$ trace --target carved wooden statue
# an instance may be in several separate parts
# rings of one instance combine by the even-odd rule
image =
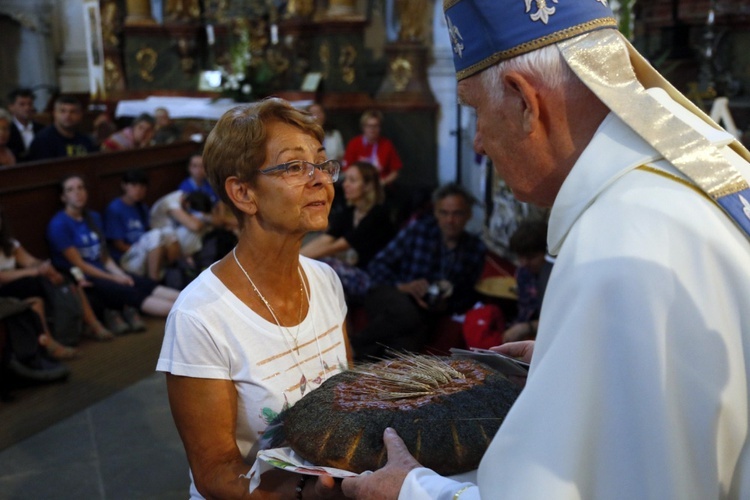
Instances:
[[[429,31],[429,26],[431,17],[433,10],[433,6],[431,0],[396,0],[396,11],[400,22],[399,41],[422,42],[426,41]]]

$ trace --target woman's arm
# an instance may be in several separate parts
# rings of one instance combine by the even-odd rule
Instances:
[[[114,248],[118,251],[124,253],[128,251],[132,245],[128,244],[125,240],[119,239],[114,239],[110,240],[111,243],[113,248]]]
[[[27,277],[32,277],[39,276],[39,268],[22,268],[16,269],[6,270],[0,271],[0,285],[9,283],[22,278]]]
[[[237,447],[235,436],[237,416],[237,393],[232,381],[207,379],[179,376],[167,373],[167,384],[170,406],[174,420],[185,449],[196,487],[205,498],[231,498],[242,499],[265,498],[295,498],[299,476],[279,470],[270,471],[264,474],[260,485],[253,493],[249,493],[249,479],[243,477],[252,467],[244,461]]]
[[[70,247],[62,251],[63,256],[65,257],[72,266],[80,268],[85,274],[91,277],[113,281],[125,285],[132,284],[132,278],[126,275],[114,274],[93,265],[84,260],[76,247]],[[113,261],[109,258],[108,263]]]
[[[210,220],[205,220],[193,215],[181,208],[175,208],[170,210],[169,211],[169,215],[179,223],[194,232],[198,232],[202,230],[205,224],[210,222]],[[210,215],[206,215],[206,219],[210,219]]]
[[[304,256],[315,259],[336,254],[350,249],[350,245],[346,239],[342,237],[336,238],[327,234],[323,234],[303,245],[300,252]]]
[[[43,276],[56,285],[62,284],[64,280],[63,276],[51,265],[49,261],[43,261],[36,258],[27,252],[22,246],[18,245],[14,250],[14,254],[16,261],[17,269],[0,272],[0,284],[11,282],[17,279],[25,277]]]

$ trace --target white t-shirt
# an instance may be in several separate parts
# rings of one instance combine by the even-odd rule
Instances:
[[[310,308],[300,326],[287,329],[265,320],[240,301],[215,275],[210,268],[201,273],[180,295],[167,319],[164,341],[156,369],[176,375],[210,379],[233,380],[238,394],[236,440],[240,452],[248,464],[253,464],[259,447],[258,440],[270,421],[285,407],[293,404],[328,378],[348,366],[343,330],[347,309],[341,284],[335,272],[328,265],[300,256],[300,263],[310,285]],[[297,336],[299,355],[294,350],[290,333]],[[190,491],[193,498],[201,498],[193,484]]]
[[[5,271],[12,270],[16,269],[17,264],[15,254],[17,250],[20,246],[20,244],[16,239],[11,239],[12,245],[12,251],[10,256],[6,255],[1,249],[0,252],[0,271]]]
[[[201,250],[202,246],[202,238],[209,231],[209,227],[206,223],[202,230],[196,232],[182,225],[170,215],[171,210],[182,209],[182,201],[185,194],[182,190],[178,190],[161,197],[152,207],[150,213],[150,224],[153,229],[163,229],[162,233],[167,236],[176,238],[184,255],[192,255]]]
[[[183,191],[178,190],[164,196],[156,201],[152,207],[150,213],[150,224],[152,228],[162,228],[169,227],[173,228],[177,225],[170,215],[170,211],[182,208],[182,198],[184,195]]]

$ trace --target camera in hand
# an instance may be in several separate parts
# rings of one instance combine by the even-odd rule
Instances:
[[[423,297],[423,299],[429,307],[435,307],[441,300],[451,296],[453,289],[453,284],[446,280],[440,280],[429,285],[427,291]]]

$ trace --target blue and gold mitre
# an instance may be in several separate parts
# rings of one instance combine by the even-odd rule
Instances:
[[[456,72],[459,81],[502,61],[584,33],[604,28],[617,28],[617,23],[606,0],[444,0],[444,10],[453,49]]]

